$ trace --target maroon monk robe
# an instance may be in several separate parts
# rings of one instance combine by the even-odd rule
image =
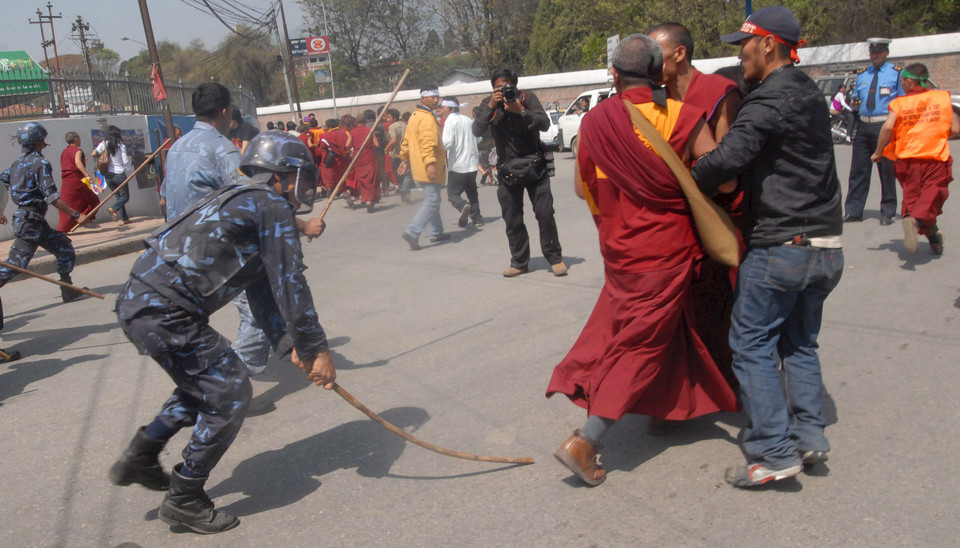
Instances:
[[[703,256],[682,191],[666,164],[637,137],[621,97],[635,104],[651,102],[649,88],[634,88],[603,102],[586,114],[580,129],[579,170],[598,229],[605,266],[605,284],[582,333],[565,358],[556,366],[546,394],[563,393],[590,414],[617,420],[627,413],[646,414],[666,419],[682,420],[718,411],[738,409],[735,396],[693,327],[693,312],[688,293],[698,263]],[[682,157],[690,133],[704,117],[702,109],[673,102],[673,131],[665,138]]]
[[[76,153],[81,153],[81,160],[85,162],[86,158],[81,149],[70,143],[62,152],[60,161],[61,167],[61,183],[60,196],[69,206],[83,214],[91,212],[99,203],[99,198],[89,187],[82,182],[83,174],[76,164]],[[57,232],[68,233],[77,223],[67,213],[59,211],[59,222],[57,228]]]
[[[322,137],[317,149],[321,151],[324,156],[324,163],[321,169],[321,178],[325,190],[330,190],[335,187],[344,173],[350,161],[350,152],[346,147],[348,135],[347,130],[340,128],[326,132]],[[336,158],[332,166],[327,167],[326,162],[326,156],[332,151]]]
[[[377,164],[373,146],[373,138],[372,136],[366,146],[360,148],[366,137],[373,130],[365,126],[361,125],[350,130],[352,137],[354,149],[354,153],[357,158],[352,171],[349,177],[352,182],[351,187],[358,189],[361,201],[365,204],[379,202],[381,189],[377,181]]]

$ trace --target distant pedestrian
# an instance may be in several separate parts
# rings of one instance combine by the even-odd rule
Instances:
[[[106,132],[106,139],[100,142],[91,155],[98,159],[104,154],[109,155],[107,171],[104,175],[108,186],[112,192],[120,188],[117,193],[117,197],[112,207],[108,208],[108,211],[115,221],[119,220],[125,225],[131,222],[124,205],[129,201],[129,185],[124,185],[121,189],[120,186],[134,170],[131,159],[123,142],[120,127],[109,125]]]
[[[61,168],[61,197],[69,206],[85,215],[93,210],[100,203],[96,193],[91,190],[89,183],[93,179],[87,170],[85,164],[86,158],[81,146],[81,139],[78,133],[71,131],[66,133],[65,139],[68,145],[61,154],[60,162]],[[57,228],[58,232],[67,233],[78,223],[66,212],[59,210],[59,222]],[[83,183],[85,178],[88,183]]]
[[[250,141],[259,133],[258,129],[244,120],[240,109],[234,106],[231,112],[231,119],[230,130],[228,137],[240,151],[242,155]]]
[[[407,229],[403,231],[402,236],[413,250],[420,250],[419,239],[427,224],[431,224],[431,242],[440,242],[449,240],[450,236],[444,230],[439,210],[442,199],[441,190],[446,178],[446,157],[442,142],[440,123],[434,111],[439,103],[439,91],[437,87],[425,87],[420,90],[420,103],[410,118],[401,147],[400,157],[403,161],[397,172],[402,175],[409,170],[417,183],[421,185],[424,193],[424,199],[418,212]]]
[[[356,159],[350,177],[353,181],[352,186],[358,192],[361,203],[365,206],[368,213],[373,213],[375,209],[375,204],[380,201],[381,193],[381,186],[378,181],[378,165],[375,151],[380,145],[378,138],[373,134],[367,141],[367,136],[374,130],[367,126],[375,121],[374,111],[366,111],[364,124],[358,124],[350,130],[354,152]]]
[[[402,202],[409,203],[409,196],[413,183],[412,175],[408,171],[402,175],[398,174],[398,169],[402,161],[400,158],[400,150],[406,128],[406,123],[400,119],[400,114],[398,110],[390,108],[383,118],[389,122],[388,133],[388,141],[386,147],[386,152],[390,159],[395,180],[397,181],[398,189]]]
[[[477,228],[484,224],[480,208],[476,178],[479,162],[479,154],[477,146],[477,140],[472,131],[472,119],[459,113],[459,103],[456,97],[446,97],[440,103],[439,112],[444,121],[442,137],[448,158],[448,178],[447,197],[451,204],[459,212],[458,223],[460,227],[465,227],[470,219]],[[462,198],[464,193],[468,199]]]
[[[869,191],[873,166],[870,157],[876,148],[880,130],[888,115],[888,106],[891,101],[904,93],[900,79],[901,67],[887,61],[891,39],[881,38],[872,38],[868,40],[871,65],[859,71],[854,85],[852,107],[859,109],[859,125],[853,141],[848,190],[845,200],[845,211],[844,222],[860,222],[863,218],[863,212]],[[884,157],[877,165],[881,184],[880,225],[893,225],[897,207],[896,184],[892,161]]]
[[[949,92],[931,89],[928,68],[919,62],[906,67],[900,74],[905,94],[890,101],[888,116],[879,133],[877,148],[871,157],[872,162],[880,162],[885,157],[894,161],[894,172],[903,189],[902,210],[905,248],[911,253],[916,253],[918,248],[918,235],[925,235],[934,254],[943,254],[943,238],[936,221],[948,196],[947,186],[952,180],[952,161],[947,140],[960,132],[960,121],[953,111]]]

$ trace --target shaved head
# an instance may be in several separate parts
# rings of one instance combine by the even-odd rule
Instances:
[[[684,47],[686,51],[686,57],[688,61],[692,59],[694,54],[694,42],[690,32],[683,24],[672,22],[668,22],[657,26],[650,30],[649,35],[654,37],[658,34],[665,34],[675,46],[679,45]]]

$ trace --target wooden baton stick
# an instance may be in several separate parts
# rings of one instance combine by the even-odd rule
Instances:
[[[163,147],[171,140],[168,138],[161,143],[160,147],[148,156],[141,165],[114,190],[99,203],[93,210],[77,219],[77,224],[67,233],[71,233],[78,229],[88,218],[94,217],[99,209],[111,198],[125,186],[151,161],[163,150]],[[104,154],[109,153],[105,148]]]
[[[443,455],[466,460],[511,464],[525,465],[534,463],[534,459],[527,457],[512,458],[485,456],[446,449],[425,442],[392,424],[381,417],[368,408],[338,384],[334,383],[334,391],[354,407],[385,428],[410,442],[429,450]]]
[[[47,277],[31,271],[8,263],[4,261],[0,261],[0,266],[5,267],[24,274],[70,289],[95,297],[100,299],[104,299],[104,296],[84,288],[75,286],[64,282]]]
[[[328,198],[318,217],[322,220],[331,206],[334,199],[338,194],[346,179],[352,170],[360,154],[356,154],[352,159],[344,173]],[[373,129],[378,126],[384,114],[386,113],[411,70],[407,69],[402,75],[386,103],[377,117],[373,125]],[[365,138],[358,150],[363,148],[369,141],[372,137],[374,132],[370,131]]]

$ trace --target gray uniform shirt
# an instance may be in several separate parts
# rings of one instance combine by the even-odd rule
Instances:
[[[223,186],[239,181],[242,175],[238,170],[241,156],[239,151],[233,143],[209,123],[198,121],[192,130],[175,142],[168,153],[166,163],[166,175],[161,188],[161,195],[166,201],[167,220],[172,220],[181,214],[200,199]]]

